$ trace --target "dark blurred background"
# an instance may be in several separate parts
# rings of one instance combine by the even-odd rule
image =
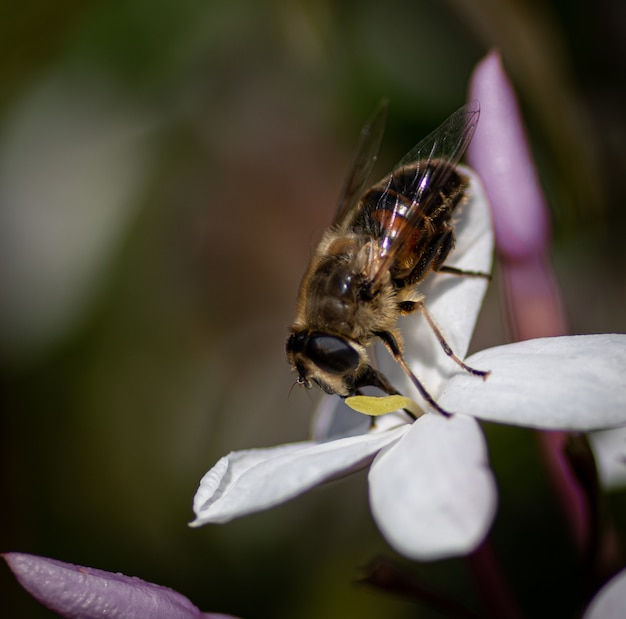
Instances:
[[[314,398],[295,388],[284,355],[285,330],[293,315],[297,285],[315,241],[330,220],[361,126],[383,96],[392,100],[381,174],[464,101],[473,65],[493,47],[498,47],[520,98],[554,220],[554,261],[574,333],[626,331],[626,260],[624,190],[626,171],[626,6],[619,0],[575,3],[533,0],[410,0],[323,2],[301,0],[59,1],[28,0],[0,12],[0,551],[19,550],[133,575],[178,589],[202,608],[254,618],[444,617],[429,607],[356,584],[362,569],[376,555],[388,555],[426,583],[475,609],[480,609],[461,559],[414,566],[394,555],[377,531],[369,513],[365,473],[326,486],[278,508],[225,525],[189,530],[192,497],[202,474],[228,451],[306,439]],[[502,494],[493,542],[522,606],[534,617],[568,616],[573,569],[569,541],[543,473],[533,434],[525,430],[488,426],[490,453]],[[53,616],[26,596],[3,564],[0,568],[0,615],[27,619]],[[472,348],[504,343],[506,337],[497,282],[490,291]],[[619,494],[609,501],[618,523],[626,511]]]

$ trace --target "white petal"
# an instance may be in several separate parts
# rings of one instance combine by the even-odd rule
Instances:
[[[190,526],[198,526],[208,523],[219,523],[271,507],[294,497],[317,485],[334,478],[351,473],[369,464],[376,453],[384,447],[398,440],[409,427],[405,425],[385,432],[350,437],[322,443],[306,442],[290,444],[269,448],[233,452],[219,460],[215,466],[204,475],[194,498],[193,507],[196,518]]]
[[[370,423],[367,418],[348,407],[342,398],[332,395],[323,395],[314,412],[311,421],[311,436],[318,441],[323,441],[335,437],[363,434],[367,433]]]
[[[343,399],[336,396],[324,396],[315,411],[312,420],[312,428],[311,435],[317,441],[324,441],[335,438],[365,434],[369,432],[382,432],[396,427],[403,424],[411,423],[411,419],[403,412],[389,413],[377,419],[375,427],[371,428],[371,418],[350,408]],[[363,391],[369,391],[368,387]]]
[[[486,381],[463,372],[458,372],[451,378],[439,400],[439,404],[449,411],[466,413],[481,419],[537,428],[587,431],[608,428],[626,424],[626,334],[603,334],[535,339],[485,350],[471,356],[467,362],[473,367],[493,371]]]
[[[447,342],[459,357],[465,357],[488,283],[487,279],[432,273],[418,290],[425,295],[425,306],[440,328]],[[485,192],[477,176],[468,168],[462,169],[471,179],[468,202],[462,207],[456,226],[457,244],[445,264],[466,270],[490,273],[492,265],[493,235],[489,205]],[[436,397],[443,387],[448,375],[458,367],[443,351],[439,342],[420,312],[400,319],[400,326],[405,342],[405,358],[410,366],[431,394]],[[402,371],[381,346],[377,356],[382,370],[395,386],[405,395],[415,396],[415,390]]]
[[[623,619],[626,607],[626,570],[622,570],[607,583],[594,598],[584,615],[582,619]]]
[[[465,270],[479,271],[489,273],[491,272],[493,259],[494,235],[490,204],[482,182],[474,170],[466,166],[457,166],[470,178],[470,184],[467,194],[468,198],[459,215],[455,227],[457,239],[455,248],[449,257],[445,264]]]
[[[400,553],[414,560],[433,560],[469,553],[483,540],[489,529],[495,513],[497,497],[495,482],[489,466],[485,439],[477,422],[471,418],[459,415],[449,418],[434,414],[426,414],[411,426],[411,431],[396,444],[385,449],[377,456],[370,470],[370,500],[373,515],[381,531],[391,545]]]
[[[594,453],[598,469],[599,477],[603,487],[608,490],[615,489],[620,489],[626,487],[626,427],[623,427],[604,431],[594,432],[589,435],[590,442]]]

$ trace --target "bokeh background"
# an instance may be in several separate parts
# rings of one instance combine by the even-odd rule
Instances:
[[[276,509],[224,525],[190,530],[191,500],[201,475],[227,451],[305,439],[315,398],[296,388],[283,355],[286,327],[292,318],[297,286],[312,247],[331,218],[361,125],[383,96],[391,100],[389,126],[382,153],[381,174],[464,101],[472,68],[491,48],[498,47],[520,98],[554,221],[553,257],[573,333],[626,331],[626,259],[624,191],[626,172],[626,9],[620,0],[581,2],[526,0],[410,0],[319,2],[303,0],[57,1],[29,0],[0,10],[0,551],[20,550],[137,576],[181,591],[202,608],[251,618],[444,617],[431,607],[358,584],[363,567],[379,554],[392,558],[423,582],[480,612],[466,565],[461,559],[413,566],[393,554],[376,529],[369,514],[365,473],[325,486]],[[572,605],[574,551],[544,473],[533,432],[492,426],[486,428],[502,498],[492,541],[522,607],[533,617],[566,616]],[[22,592],[4,564],[0,568],[0,615],[27,619],[53,616]],[[474,350],[508,341],[496,276],[477,330]],[[610,496],[606,505],[619,526],[626,517],[623,496]]]

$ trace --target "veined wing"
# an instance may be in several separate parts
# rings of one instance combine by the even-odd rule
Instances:
[[[479,101],[473,101],[460,108],[429,135],[421,141],[398,163],[390,174],[379,182],[370,192],[369,199],[376,199],[374,204],[364,205],[369,221],[378,226],[376,253],[371,255],[369,260],[370,287],[375,290],[377,281],[392,267],[399,253],[406,249],[406,243],[411,242],[417,230],[424,229],[424,233],[428,234],[428,220],[437,204],[441,203],[441,193],[445,192],[447,183],[470,142],[479,118]]]
[[[353,214],[366,188],[374,165],[378,156],[385,128],[388,105],[388,100],[383,100],[372,117],[366,124],[361,131],[359,142],[352,167],[341,192],[335,217],[333,222],[333,226],[340,229],[353,218]]]

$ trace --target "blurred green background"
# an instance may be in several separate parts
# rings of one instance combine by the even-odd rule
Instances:
[[[362,124],[383,96],[392,101],[383,159],[388,168],[463,102],[472,68],[492,47],[499,47],[521,101],[554,218],[554,258],[573,332],[626,331],[626,229],[623,182],[626,174],[626,10],[618,1],[454,0],[312,2],[304,0],[57,1],[28,0],[15,7],[3,2],[0,24],[0,497],[0,551],[19,550],[133,575],[178,589],[201,608],[253,618],[444,617],[430,607],[355,584],[375,555],[391,556],[418,578],[475,609],[480,609],[462,560],[412,566],[393,554],[377,531],[369,513],[365,473],[325,486],[281,507],[225,525],[189,530],[192,496],[203,473],[228,451],[306,439],[314,399],[296,388],[283,355],[286,327],[292,318],[297,286],[313,245],[328,224]],[[566,531],[542,470],[532,432],[489,425],[490,454],[502,493],[493,542],[523,607],[533,617],[567,616],[574,569]],[[0,615],[27,619],[53,616],[26,595],[3,564],[0,568]],[[497,283],[491,289],[473,346],[474,350],[507,341]],[[608,503],[619,526],[626,512],[619,494]]]

